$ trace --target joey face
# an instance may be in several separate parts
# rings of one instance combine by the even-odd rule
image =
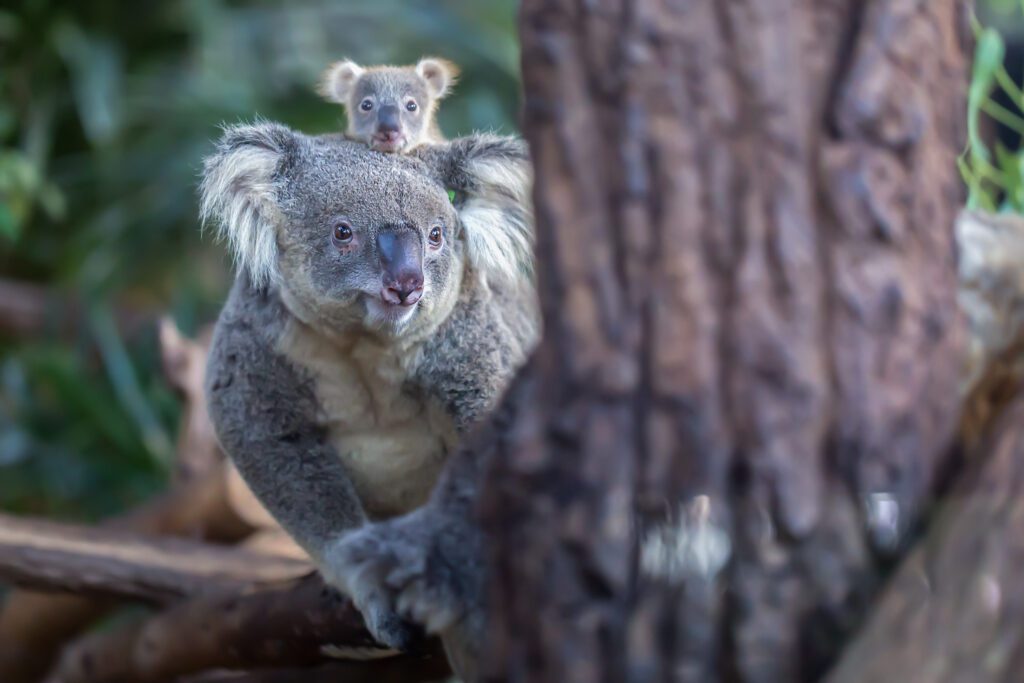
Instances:
[[[448,94],[458,75],[458,67],[449,61],[434,57],[425,57],[413,66],[377,66],[365,68],[350,60],[344,60],[330,65],[324,73],[318,90],[327,100],[345,105],[348,116],[348,135],[377,151],[393,153],[404,153],[438,136],[434,120],[438,102]]]
[[[348,108],[351,134],[377,151],[400,153],[422,142],[432,122],[435,106],[435,102],[426,81],[411,68],[381,68],[365,72],[355,85]]]
[[[325,184],[322,172],[315,183],[305,183],[301,177],[292,186],[296,193],[287,204],[286,229],[279,233],[281,274],[293,299],[311,316],[335,330],[359,328],[394,338],[430,327],[445,317],[457,297],[462,271],[462,245],[453,237],[459,221],[443,187],[420,174],[397,168],[383,157],[376,157],[384,167],[378,168],[373,157],[363,157],[362,181],[354,181],[359,173]]]

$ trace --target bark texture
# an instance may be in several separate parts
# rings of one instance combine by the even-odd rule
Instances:
[[[1024,664],[1024,597],[1019,572],[1024,560],[1024,399],[1018,398],[997,423],[989,438],[972,454],[975,470],[944,500],[939,520],[920,547],[908,558],[872,613],[864,631],[844,653],[837,669],[827,678],[828,683],[858,683],[862,681],[896,681],[938,683],[1011,683],[1020,680]]]
[[[963,322],[957,310],[953,227],[962,196],[955,160],[963,137],[966,53],[965,4],[956,0],[760,0],[685,2],[523,0],[521,21],[526,131],[537,166],[536,201],[545,338],[515,399],[521,408],[489,480],[483,514],[495,541],[490,669],[496,679],[516,681],[809,681],[822,676],[877,588],[887,562],[903,551],[929,499],[957,424],[964,350]]]

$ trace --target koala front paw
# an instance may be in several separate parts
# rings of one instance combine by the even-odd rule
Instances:
[[[340,539],[332,554],[334,566],[358,605],[357,595],[375,595],[390,610],[423,626],[429,633],[441,633],[460,623],[476,619],[481,610],[480,597],[482,579],[481,550],[477,531],[466,521],[443,515],[426,508],[401,518],[369,525]]]
[[[346,593],[361,614],[367,629],[380,646],[407,653],[418,651],[426,637],[422,628],[403,619],[390,608],[387,598],[378,592],[368,591],[354,591],[336,570],[337,562],[332,560],[333,551],[327,554],[328,566],[321,567],[321,573],[328,586],[327,590],[341,601]]]
[[[381,644],[402,652],[411,653],[419,650],[425,638],[422,628],[403,619],[397,614],[389,609],[381,602],[374,601],[368,604],[360,605],[358,601],[354,601],[362,614],[368,629],[373,637]]]

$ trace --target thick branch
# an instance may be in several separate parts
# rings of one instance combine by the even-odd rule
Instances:
[[[61,645],[104,614],[113,606],[110,600],[90,596],[46,593],[19,590],[11,593],[0,611],[0,679],[5,683],[34,683],[42,679],[54,661]],[[227,491],[226,468],[207,476],[189,481],[123,516],[109,520],[104,527],[149,534],[194,537],[222,543],[234,543],[250,535],[253,529],[234,509]]]
[[[309,571],[309,565],[295,560],[268,556],[178,539],[153,539],[123,532],[25,519],[0,514],[0,577],[22,586],[63,591],[92,593],[159,603],[182,598],[219,593],[241,593],[259,585],[294,578]]]
[[[337,683],[341,680],[345,683],[413,683],[420,681],[449,680],[450,670],[442,656],[435,655],[423,658],[399,657],[369,663],[363,662],[338,662],[319,667],[284,670],[273,670],[235,674],[225,673],[207,675],[186,679],[180,683]]]
[[[846,651],[828,683],[853,683],[863,681],[928,681],[932,683],[1008,683],[1019,680],[1024,661],[1024,638],[1020,626],[1024,613],[1024,587],[1019,576],[1024,549],[1024,398],[1019,397],[994,430],[991,439],[972,456],[983,463],[949,499],[926,541],[911,555],[885,593],[860,637]]]
[[[331,644],[384,656],[364,628],[362,618],[352,605],[324,586],[318,577],[311,577],[287,586],[280,586],[239,597],[204,597],[167,610],[142,623],[91,635],[66,650],[54,678],[62,683],[149,683],[221,669],[243,670],[263,668],[312,666],[329,661],[322,648]],[[440,654],[433,644],[429,661],[402,657],[402,664],[388,663],[382,671],[399,666],[405,682],[437,679]],[[366,669],[376,679],[378,663],[368,663],[352,667],[356,670]],[[344,678],[335,680],[365,680],[364,677]],[[277,680],[272,677],[242,680]]]

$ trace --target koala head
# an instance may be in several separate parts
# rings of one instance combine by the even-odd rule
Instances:
[[[530,277],[532,226],[529,204],[530,171],[525,146],[518,139],[478,135],[427,148],[418,156],[382,155],[338,136],[307,137],[275,123],[228,127],[215,153],[206,160],[201,190],[203,218],[217,221],[242,273],[257,288],[276,287],[292,312],[309,324],[337,331],[359,328],[394,337],[436,324],[452,310],[467,270],[483,282],[518,281]]]
[[[324,72],[319,91],[326,99],[341,104],[346,108],[349,135],[378,151],[399,153],[415,147],[430,133],[438,101],[449,93],[459,69],[446,59],[424,58],[414,66],[403,67],[383,66],[365,68],[349,60],[334,63]]]

